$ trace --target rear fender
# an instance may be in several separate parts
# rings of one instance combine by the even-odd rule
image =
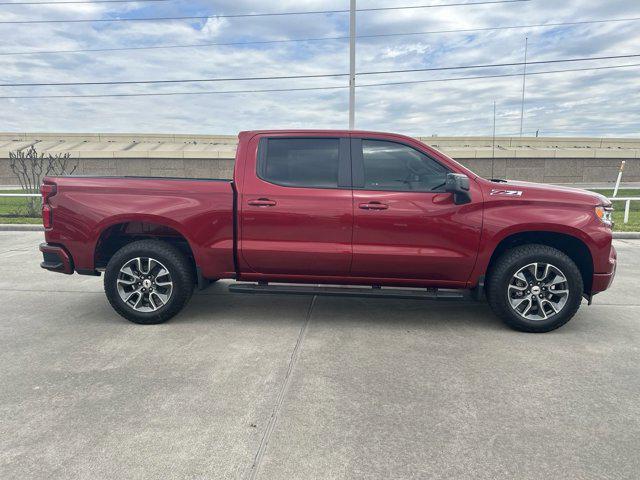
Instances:
[[[135,217],[124,215],[119,215],[107,218],[95,226],[91,249],[94,253],[94,257],[93,261],[95,263],[95,254],[99,246],[99,243],[103,237],[104,233],[110,228],[122,224],[139,223],[152,224],[161,227],[169,228],[173,230],[183,237],[188,244],[197,266],[203,261],[201,249],[197,247],[194,242],[185,231],[182,225],[171,219],[157,215],[147,214],[136,214]],[[95,266],[93,262],[92,268]]]

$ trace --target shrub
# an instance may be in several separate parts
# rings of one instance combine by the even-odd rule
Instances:
[[[9,153],[11,170],[17,178],[23,192],[31,194],[38,193],[41,184],[44,177],[50,175],[56,176],[67,175],[71,175],[77,170],[78,164],[78,160],[72,160],[69,153],[55,155],[47,154],[38,154],[34,145],[26,149]],[[29,197],[27,200],[27,212],[28,216],[35,217],[39,215],[39,211],[41,207],[41,199],[38,197]]]

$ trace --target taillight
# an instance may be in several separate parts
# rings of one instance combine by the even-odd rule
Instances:
[[[44,204],[42,208],[42,215],[43,225],[45,229],[49,229],[52,228],[53,220],[52,215],[52,211],[50,206],[46,204]]]
[[[57,185],[52,183],[43,183],[40,188],[40,191],[42,195],[43,199],[43,203],[47,203],[48,199],[56,194],[57,190]]]
[[[43,183],[40,188],[41,193],[42,197],[42,215],[43,225],[45,229],[52,228],[53,222],[53,212],[49,203],[49,199],[55,195],[57,191],[57,187],[56,184],[50,183]]]

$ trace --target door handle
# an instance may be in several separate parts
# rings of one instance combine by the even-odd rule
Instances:
[[[260,198],[256,200],[250,200],[248,201],[248,205],[252,206],[263,207],[269,207],[276,206],[276,202],[268,199],[266,198]]]
[[[389,206],[380,202],[375,201],[371,201],[373,202],[359,204],[359,208],[365,210],[386,210],[390,207]]]

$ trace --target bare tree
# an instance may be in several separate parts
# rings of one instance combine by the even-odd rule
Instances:
[[[55,155],[47,154],[38,154],[34,145],[27,149],[9,153],[11,170],[17,178],[23,192],[26,193],[38,193],[41,184],[44,177],[50,175],[56,176],[73,174],[78,168],[78,160],[72,160],[69,153]],[[33,217],[38,216],[41,205],[41,199],[37,197],[29,197],[27,203],[27,215]]]

